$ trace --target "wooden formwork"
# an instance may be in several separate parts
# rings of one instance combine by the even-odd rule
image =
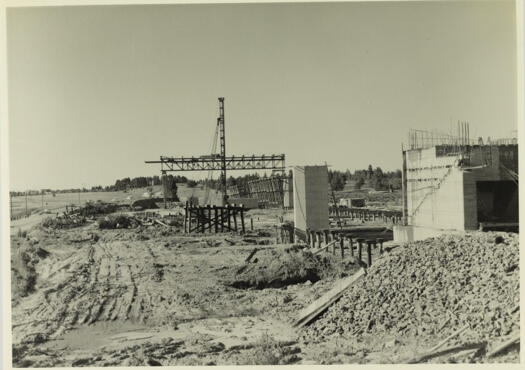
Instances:
[[[217,233],[222,232],[232,232],[230,231],[245,233],[244,213],[245,209],[243,205],[237,206],[235,204],[227,205],[223,207],[217,206],[198,206],[192,205],[187,202],[185,207],[184,228],[184,233],[198,232],[202,233],[207,232],[213,232]]]

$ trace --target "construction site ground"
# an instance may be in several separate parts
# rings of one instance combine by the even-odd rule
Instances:
[[[253,219],[254,229],[242,235],[232,233],[183,235],[178,227],[166,227],[159,224],[123,229],[99,229],[96,221],[70,229],[49,229],[36,224],[26,232],[11,235],[13,365],[20,367],[82,366],[223,365],[256,364],[305,364],[405,362],[413,355],[423,352],[444,338],[440,335],[420,341],[417,336],[406,336],[403,331],[389,336],[363,334],[343,337],[328,336],[322,341],[316,340],[309,329],[293,327],[299,312],[331,289],[335,281],[345,276],[350,276],[360,269],[346,251],[346,260],[342,261],[339,253],[321,252],[322,261],[333,268],[337,264],[337,273],[303,281],[276,280],[257,285],[240,279],[259,268],[262,274],[272,268],[260,265],[298,253],[291,245],[276,244],[277,219],[291,220],[292,213],[269,209],[248,211],[246,220]],[[379,251],[374,249],[373,260],[380,258]],[[275,272],[281,268],[277,263]]]

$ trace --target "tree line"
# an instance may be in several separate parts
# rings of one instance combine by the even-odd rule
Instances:
[[[364,186],[372,188],[375,190],[396,190],[401,188],[401,170],[389,171],[384,171],[379,167],[374,168],[370,164],[367,169],[356,170],[352,173],[349,169],[344,172],[336,170],[329,170],[329,181],[333,190],[338,191],[343,190],[348,181],[353,181],[356,189],[362,189]]]
[[[396,190],[401,188],[401,170],[391,171],[384,171],[379,167],[374,168],[370,164],[367,169],[356,170],[353,172],[347,169],[346,171],[332,170],[328,170],[329,181],[331,186],[334,191],[338,191],[343,190],[347,182],[353,181],[356,189],[360,189],[365,186],[370,187],[376,190]],[[37,195],[49,193],[71,193],[105,191],[128,191],[135,188],[141,188],[163,184],[160,176],[156,175],[154,176],[128,177],[116,180],[113,185],[103,186],[100,185],[89,188],[78,188],[55,190],[49,189],[33,190],[27,191],[28,195]],[[214,189],[220,189],[220,179],[205,179],[196,181],[189,179],[184,176],[176,176],[167,174],[168,184],[180,183],[184,183],[189,187],[194,187],[198,184],[202,184]],[[228,187],[236,186],[242,191],[248,189],[247,182],[263,178],[267,178],[267,174],[261,175],[256,173],[239,176],[228,176],[227,183]],[[11,196],[21,196],[26,194],[25,191],[10,191]]]
[[[88,192],[107,191],[128,191],[135,188],[142,188],[157,185],[161,185],[162,181],[160,176],[156,175],[155,176],[137,177],[132,178],[128,177],[121,179],[117,179],[113,185],[103,186],[99,185],[88,188],[52,189],[31,190],[25,191],[10,191],[10,196],[36,195],[47,194]],[[168,184],[177,183],[186,183],[191,182],[196,183],[195,181],[189,180],[184,176],[174,176],[170,174],[167,176]]]

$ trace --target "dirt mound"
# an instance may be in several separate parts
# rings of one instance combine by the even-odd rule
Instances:
[[[13,237],[11,242],[16,245],[16,249],[14,253],[11,254],[11,289],[13,302],[17,302],[20,297],[24,297],[33,292],[34,292],[37,276],[35,265],[50,255],[48,251],[36,245],[34,241],[27,239]]]
[[[475,232],[462,236],[444,236],[413,243],[397,249],[382,263],[372,267],[362,283],[357,284],[348,289],[340,300],[329,308],[322,317],[305,330],[305,338],[322,341],[335,336],[349,337],[366,333],[379,336],[388,335],[410,336],[420,338],[444,338],[468,324],[470,328],[449,343],[464,343],[469,341],[488,342],[519,330],[519,239],[517,234]]]
[[[134,209],[140,210],[151,209],[155,209],[159,208],[157,204],[157,202],[161,201],[161,199],[157,198],[149,198],[145,199],[141,199],[134,201],[130,206]]]
[[[295,246],[282,249],[272,249],[262,256],[254,256],[252,260],[249,264],[236,269],[236,273],[230,284],[231,286],[244,289],[249,288],[262,289],[271,287],[276,288],[308,281],[315,282],[327,277],[339,276],[343,275],[344,267],[340,260],[333,256],[327,254],[315,255],[308,251]]]

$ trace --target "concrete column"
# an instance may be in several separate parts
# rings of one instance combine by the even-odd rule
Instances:
[[[348,237],[349,243],[349,247],[352,258],[354,256],[353,245],[353,237],[354,236],[350,235]]]

